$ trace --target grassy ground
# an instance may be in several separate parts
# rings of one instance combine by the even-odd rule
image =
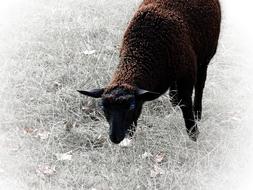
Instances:
[[[145,106],[136,135],[131,145],[124,148],[111,144],[107,136],[108,126],[97,105],[96,101],[82,97],[77,93],[75,89],[89,89],[95,87],[101,87],[107,83],[118,61],[118,48],[124,31],[130,18],[140,1],[136,0],[124,1],[102,0],[90,1],[86,0],[48,1],[38,0],[31,2],[24,0],[13,7],[9,13],[8,22],[1,25],[0,38],[1,42],[0,47],[1,64],[0,77],[1,82],[0,93],[1,100],[0,105],[0,189],[69,189],[170,189],[175,190],[240,189],[239,177],[247,166],[249,159],[247,150],[251,145],[248,139],[251,131],[245,128],[249,109],[248,97],[252,96],[252,88],[249,84],[249,57],[244,57],[238,45],[237,33],[233,29],[225,15],[223,23],[221,39],[217,54],[210,64],[204,98],[203,119],[199,124],[201,133],[197,143],[191,142],[186,134],[180,110],[172,108],[167,94]]]

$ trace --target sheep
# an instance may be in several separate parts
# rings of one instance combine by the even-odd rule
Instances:
[[[102,108],[110,127],[109,131],[109,135],[112,142],[118,144],[124,139],[126,135],[133,136],[144,102],[154,100],[163,94],[169,89],[172,105],[179,105],[182,111],[187,133],[192,141],[196,141],[198,137],[199,133],[197,121],[201,119],[202,107],[202,97],[206,79],[208,65],[216,51],[220,30],[221,14],[220,5],[218,0],[144,0],[139,7],[129,24],[124,34],[123,40],[120,51],[120,61],[110,83],[104,88],[89,90],[78,90],[81,94],[95,98],[102,98]],[[192,94],[195,87],[194,106],[192,102]]]

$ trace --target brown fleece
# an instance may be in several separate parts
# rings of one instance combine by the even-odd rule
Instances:
[[[220,8],[218,0],[144,0],[135,14],[125,32],[120,54],[120,62],[109,85],[106,88],[106,93],[118,86],[123,86],[123,88],[131,90],[136,87],[156,92],[163,93],[176,81],[183,79],[187,79],[190,83],[195,84],[196,82],[197,69],[202,65],[207,65],[216,51],[220,29]]]

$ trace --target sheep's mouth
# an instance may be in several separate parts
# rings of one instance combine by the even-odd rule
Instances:
[[[114,144],[118,144],[124,139],[126,135],[119,135],[117,136],[110,136],[111,143],[112,141]]]
[[[115,144],[119,144],[122,140],[123,142],[124,138],[132,138],[134,135],[136,130],[136,126],[133,124],[131,125],[129,126],[131,127],[129,127],[122,133],[115,135],[109,133],[109,135],[111,142],[113,142]]]

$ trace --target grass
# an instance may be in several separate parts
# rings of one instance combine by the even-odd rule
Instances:
[[[99,0],[94,1],[64,0],[46,2],[42,0],[31,2],[24,0],[17,9],[17,15],[13,22],[9,22],[1,31],[1,75],[0,108],[1,130],[0,143],[1,147],[0,160],[0,189],[86,189],[165,189],[178,190],[189,189],[193,190],[212,189],[236,189],[238,174],[245,167],[244,149],[249,143],[246,139],[250,132],[243,128],[244,114],[247,110],[247,99],[252,93],[251,87],[247,85],[247,60],[240,54],[233,30],[224,17],[221,39],[217,54],[210,65],[203,103],[203,119],[199,124],[201,133],[197,143],[191,142],[186,134],[180,109],[172,109],[167,93],[154,102],[146,104],[141,117],[136,135],[131,146],[124,148],[114,145],[109,141],[107,133],[108,127],[96,101],[79,95],[75,89],[88,89],[96,87],[101,87],[107,83],[118,61],[118,48],[125,28],[140,1],[136,0],[127,1]],[[66,153],[73,156],[69,159],[59,159],[56,155]],[[156,155],[162,155],[162,161],[157,162]],[[87,55],[93,49],[95,53]]]

